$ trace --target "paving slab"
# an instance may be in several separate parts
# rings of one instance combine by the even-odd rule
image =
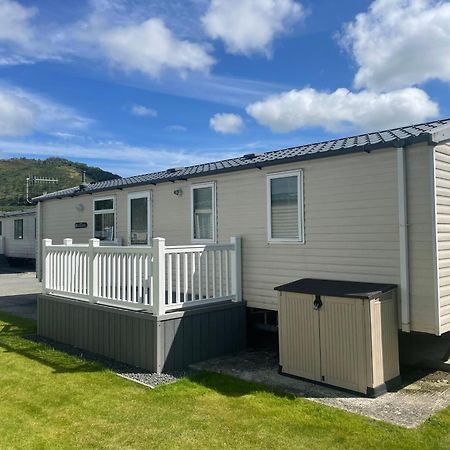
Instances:
[[[278,359],[275,352],[259,350],[255,351],[247,350],[235,355],[217,358],[192,365],[192,369],[211,371],[234,376],[241,379],[258,383],[316,402],[363,415],[370,418],[381,420],[404,427],[413,428],[421,424],[432,415],[450,405],[450,373],[445,372],[406,367],[402,368],[403,385],[397,392],[389,392],[375,399],[365,397],[338,389],[278,374]]]
[[[25,272],[18,271],[11,273],[0,273],[0,310],[15,315],[36,320],[37,316],[37,294],[41,292],[41,284],[36,278],[35,272]]]

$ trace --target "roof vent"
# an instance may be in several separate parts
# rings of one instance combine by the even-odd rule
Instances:
[[[81,178],[81,182],[79,186],[79,190],[81,191],[87,189],[85,188],[89,185],[86,181],[86,172],[84,171],[82,171]]]
[[[171,168],[167,169],[166,173],[174,173],[180,171],[184,169],[184,167],[174,167],[176,168]]]
[[[242,158],[247,160],[252,159],[254,159],[257,155],[254,153],[247,153],[249,154],[244,154]]]

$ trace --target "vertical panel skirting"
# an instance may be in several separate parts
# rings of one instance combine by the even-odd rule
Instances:
[[[38,300],[38,334],[56,341],[60,342],[125,363],[152,371],[156,371],[155,352],[153,346],[157,321],[155,317],[145,313],[125,311],[109,307],[44,295],[39,295]]]
[[[169,313],[158,317],[145,312],[139,312],[41,294],[38,298],[38,334],[47,338],[138,367],[157,372],[170,371],[183,369],[192,363],[241,350],[246,346],[245,302],[206,306],[186,311]]]
[[[246,338],[245,303],[240,303],[230,303],[220,307],[214,306],[185,312],[182,316],[170,318],[170,314],[165,316],[160,323],[160,347],[162,366],[162,371],[170,371],[185,368],[190,364],[196,362],[245,349]]]

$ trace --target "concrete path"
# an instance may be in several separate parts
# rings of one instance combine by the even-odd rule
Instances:
[[[450,405],[450,373],[438,371],[427,371],[420,369],[402,368],[403,387],[395,392],[389,392],[375,399],[365,397],[328,386],[313,383],[278,374],[278,359],[275,352],[261,351],[244,351],[236,355],[222,357],[194,364],[190,367],[199,370],[203,370],[216,372],[234,376],[241,379],[254,382],[316,402],[409,428],[415,427],[424,422],[427,418]]]
[[[36,278],[35,272],[25,272],[15,271],[17,272],[0,273],[0,310],[15,315],[36,320],[37,312],[37,305],[36,296],[41,290],[41,284]]]

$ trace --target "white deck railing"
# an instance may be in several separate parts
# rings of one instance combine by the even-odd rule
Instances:
[[[216,245],[165,246],[165,239],[154,238],[151,246],[134,247],[101,246],[98,239],[90,239],[89,244],[73,244],[71,239],[65,239],[63,245],[53,245],[50,239],[43,239],[43,292],[96,303],[110,304],[132,309],[147,310],[159,316],[167,311],[180,309],[195,305],[226,300],[241,301],[241,238],[232,237],[230,244]]]

